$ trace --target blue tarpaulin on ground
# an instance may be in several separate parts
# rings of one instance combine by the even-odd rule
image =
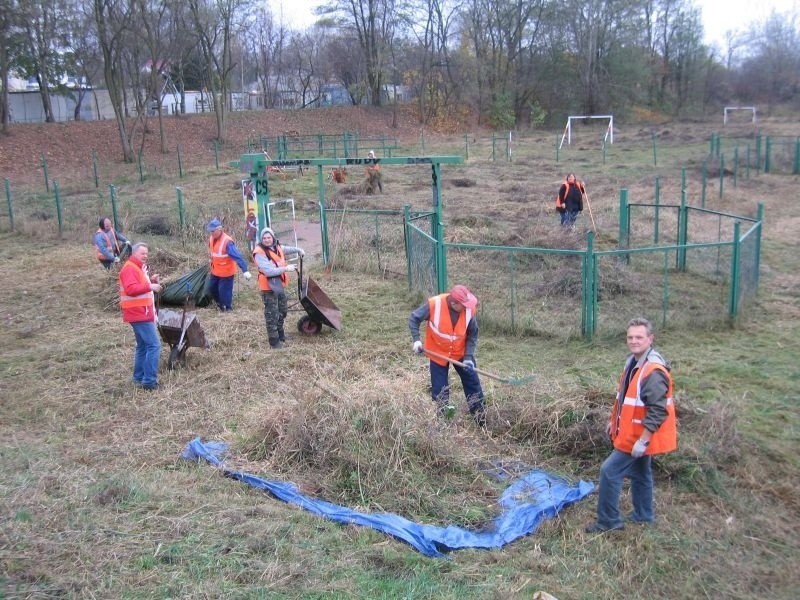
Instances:
[[[386,513],[365,513],[302,495],[294,484],[270,481],[250,474],[225,469],[222,458],[228,447],[224,442],[204,442],[198,437],[187,445],[181,457],[190,460],[202,459],[222,469],[225,475],[271,493],[280,500],[295,504],[308,511],[336,522],[366,526],[403,540],[427,556],[440,557],[449,551],[467,548],[499,548],[534,531],[543,520],[554,517],[565,507],[582,499],[592,492],[594,485],[589,482],[580,481],[574,486],[560,478],[539,470],[531,471],[523,475],[505,490],[498,502],[503,511],[485,532],[470,531],[456,526],[443,527],[419,524],[394,514]]]

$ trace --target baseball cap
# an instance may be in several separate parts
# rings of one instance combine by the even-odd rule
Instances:
[[[466,286],[460,284],[455,286],[450,290],[449,295],[452,300],[461,304],[467,308],[472,309],[477,305],[477,299]]]

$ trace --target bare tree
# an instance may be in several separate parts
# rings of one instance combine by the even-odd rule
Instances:
[[[232,51],[234,32],[238,30],[244,15],[242,10],[248,7],[249,0],[189,0],[189,7],[195,31],[209,78],[208,84],[213,97],[213,109],[215,114],[217,127],[217,137],[221,142],[226,139],[228,101],[231,74],[236,67]]]
[[[129,72],[130,62],[128,52],[130,45],[129,32],[134,21],[135,7],[125,0],[92,0],[98,41],[103,57],[103,77],[113,109],[122,147],[124,161],[132,162],[134,158],[132,142],[136,128],[140,121],[138,116],[132,123],[128,123],[126,80],[125,74]]]

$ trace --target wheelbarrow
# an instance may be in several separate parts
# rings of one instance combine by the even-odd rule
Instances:
[[[316,335],[321,332],[324,324],[338,331],[341,327],[341,311],[311,277],[303,278],[303,261],[301,257],[298,273],[298,295],[299,301],[307,314],[299,319],[297,325],[298,331],[304,334]]]
[[[167,365],[169,370],[173,370],[177,361],[185,365],[185,353],[188,347],[208,348],[209,346],[202,328],[194,312],[188,312],[185,305],[182,311],[178,311],[166,309],[160,309],[158,313],[158,329],[163,341],[171,346]]]

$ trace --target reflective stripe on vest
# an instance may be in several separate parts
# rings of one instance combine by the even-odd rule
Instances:
[[[286,266],[285,256],[282,247],[276,244],[276,251],[274,254],[270,249],[266,249],[258,243],[253,251],[253,259],[257,265],[256,254],[264,255],[267,259],[272,261],[278,267]],[[269,284],[268,279],[259,269],[258,274],[258,281],[259,289],[263,291],[271,291]],[[284,272],[278,276],[285,288],[288,284],[288,275]]]
[[[119,245],[113,228],[111,231],[111,237],[104,229],[98,229],[97,233],[102,233],[106,240],[107,246],[113,255],[118,255],[120,251]],[[102,253],[100,248],[95,243],[96,257],[101,261],[106,261],[110,259]],[[113,243],[111,242],[113,237]]]
[[[127,309],[141,307],[154,307],[154,294],[151,290],[145,293],[132,296],[125,295],[124,288],[120,282],[120,309]],[[120,272],[125,269],[132,268],[136,271],[137,277],[140,283],[150,285],[149,277],[145,274],[143,269],[138,265],[129,260],[125,264]]]
[[[236,263],[231,259],[227,253],[227,243],[234,241],[226,233],[222,233],[216,242],[213,237],[209,237],[209,247],[211,255],[211,273],[216,276],[221,277],[227,277],[235,275],[236,271]]]
[[[626,390],[622,391],[626,369],[624,369],[618,385],[617,398],[612,412],[611,431],[614,447],[629,454],[644,430],[643,422],[646,416],[647,409],[641,398],[641,382],[656,370],[663,372],[667,378],[668,384],[666,404],[667,416],[657,431],[653,432],[645,454],[649,455],[670,452],[677,448],[677,433],[676,416],[673,395],[673,383],[670,373],[662,364],[647,361],[633,374]]]
[[[455,325],[451,323],[449,306],[446,300],[449,294],[445,293],[429,299],[429,317],[424,346],[425,348],[453,359],[459,360],[463,358],[466,347],[466,332],[473,315],[472,309],[466,308],[460,312]],[[432,361],[442,366],[448,365],[448,361],[432,357]]]

